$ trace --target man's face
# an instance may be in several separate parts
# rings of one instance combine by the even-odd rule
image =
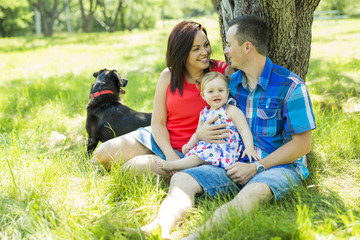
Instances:
[[[228,29],[226,37],[226,47],[224,51],[224,52],[228,58],[232,67],[235,68],[240,69],[244,62],[245,53],[246,49],[243,44],[241,45],[240,46],[236,37],[236,25],[233,25]]]

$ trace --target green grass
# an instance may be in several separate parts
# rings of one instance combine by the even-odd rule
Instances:
[[[62,35],[51,38],[25,37],[0,39],[0,165],[0,239],[141,239],[140,236],[126,234],[125,228],[141,226],[153,219],[168,189],[168,181],[149,174],[136,177],[132,174],[117,168],[108,174],[97,164],[87,159],[85,152],[87,134],[85,128],[86,108],[90,87],[93,80],[92,73],[106,67],[116,69],[130,80],[123,101],[129,106],[142,111],[151,111],[154,92],[160,72],[165,66],[165,53],[168,34],[176,22],[164,22],[156,30],[148,31]],[[206,232],[202,239],[358,239],[360,234],[360,142],[359,131],[360,55],[358,51],[360,44],[360,19],[314,22],[311,60],[306,82],[312,98],[318,127],[313,133],[312,151],[309,155],[310,176],[301,187],[286,198],[275,203],[268,204],[240,219],[231,215],[226,226],[220,225]],[[227,200],[223,198],[211,199],[198,199],[196,208],[191,211],[189,218],[174,231],[173,236],[179,238],[194,230],[219,206]],[[199,20],[207,27],[215,58],[223,60],[217,20],[213,18]]]

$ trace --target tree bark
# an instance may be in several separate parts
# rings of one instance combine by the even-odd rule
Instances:
[[[83,4],[83,0],[79,0],[80,7],[81,11],[82,21],[82,27],[83,31],[87,33],[91,32],[92,28],[93,17],[97,7],[98,3],[98,1],[96,0],[89,0],[90,4],[90,5],[87,15]]]
[[[217,0],[216,8],[219,16],[219,21],[223,47],[225,47],[226,41],[226,32],[228,28],[227,22],[236,17],[248,14],[253,14],[264,18],[270,27],[270,49],[269,56],[274,63],[287,68],[297,74],[305,81],[305,79],[309,65],[311,46],[311,40],[312,36],[311,29],[314,11],[321,0],[243,0]]]
[[[117,30],[117,25],[118,17],[123,7],[124,2],[123,0],[119,0],[118,2],[118,6],[115,13],[114,14],[114,18],[109,17],[107,14],[106,10],[106,6],[104,0],[99,0],[99,4],[102,8],[102,10],[104,18],[105,29],[110,32],[113,32]]]
[[[58,0],[53,0],[52,5],[53,6],[50,6],[51,2],[50,1],[36,0],[28,0],[29,4],[36,8],[39,12],[41,16],[41,25],[43,32],[45,36],[52,36],[53,31],[53,27],[55,20],[59,18],[60,13],[64,11],[68,3],[69,5],[70,0],[69,0],[67,4],[63,4],[63,5],[62,9],[58,10]]]
[[[3,21],[4,20],[0,19],[0,29],[1,35],[2,37],[6,37],[6,33],[5,29],[3,25]]]

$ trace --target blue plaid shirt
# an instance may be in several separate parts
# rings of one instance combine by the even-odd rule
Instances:
[[[260,157],[262,159],[292,139],[290,135],[302,133],[316,128],[315,119],[310,99],[304,82],[295,74],[287,69],[272,63],[268,56],[265,67],[254,90],[250,91],[248,87],[245,74],[241,71],[239,71],[230,76],[230,81],[229,85],[231,97],[235,98],[239,107],[245,115],[254,138],[255,149]],[[282,165],[276,167],[294,167],[304,180],[309,175],[305,155],[289,165]]]

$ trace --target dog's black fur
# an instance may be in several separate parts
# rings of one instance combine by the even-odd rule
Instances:
[[[87,112],[86,127],[88,134],[88,138],[87,151],[89,155],[94,151],[99,141],[104,142],[117,136],[119,136],[135,130],[140,127],[149,126],[151,121],[151,113],[138,112],[122,104],[121,101],[120,94],[124,94],[126,92],[120,87],[125,87],[129,81],[123,77],[115,70],[104,69],[92,74],[96,79],[91,87],[90,96],[90,100],[87,106]],[[111,90],[114,93],[105,92],[101,92],[102,91]]]

